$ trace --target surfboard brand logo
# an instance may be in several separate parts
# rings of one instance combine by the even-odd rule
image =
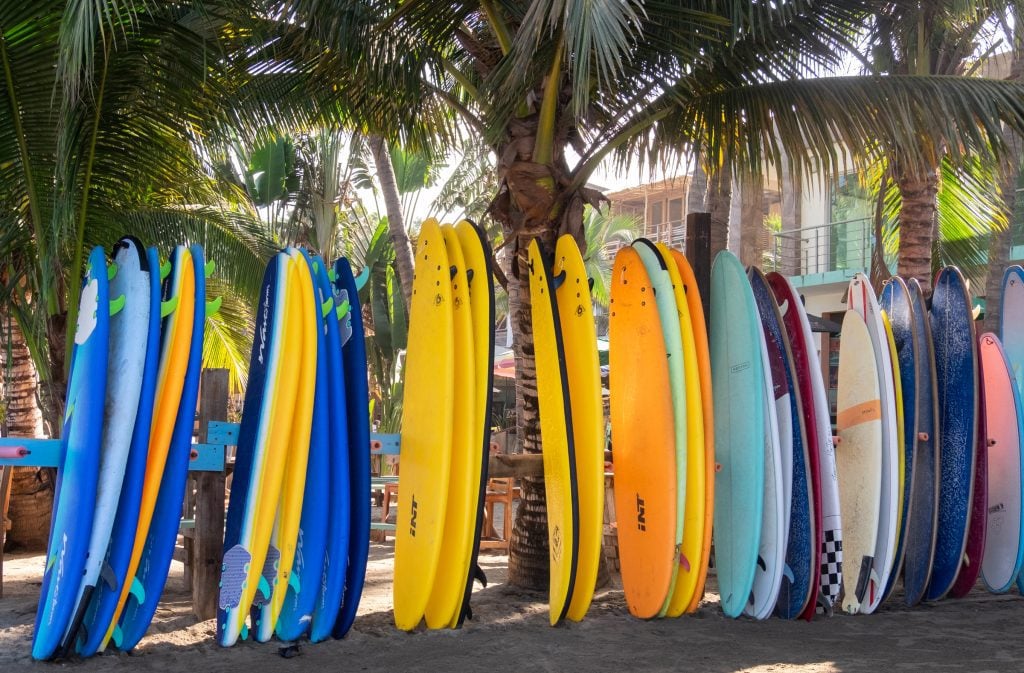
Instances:
[[[744,371],[750,368],[750,361],[745,362],[734,365],[730,368],[730,373],[736,374]]]
[[[266,343],[267,330],[269,318],[269,302],[270,286],[268,285],[265,290],[264,301],[264,308],[260,330],[260,344],[258,354],[258,361],[261,365],[264,364],[264,355]]]
[[[412,503],[410,525],[410,535],[415,537],[416,533],[417,518],[417,514],[418,504],[413,494]]]
[[[1006,508],[1004,503],[998,503],[987,508],[989,513],[994,513],[1005,512]]]
[[[645,503],[644,499],[639,496],[639,494],[636,494],[637,520],[637,526],[639,531],[644,532],[646,531],[646,526]]]
[[[553,528],[551,542],[551,549],[552,559],[556,561],[560,560],[562,556],[562,540],[561,529],[559,525],[555,524]]]
[[[49,623],[52,623],[55,616],[60,592],[61,580],[64,573],[64,565],[67,549],[67,545],[68,537],[66,531],[62,536],[60,553],[57,559],[57,575],[53,585],[54,591],[51,600],[51,608],[49,618]],[[50,565],[52,566],[53,560],[51,559]]]

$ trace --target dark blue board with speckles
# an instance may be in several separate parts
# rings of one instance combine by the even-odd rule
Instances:
[[[938,522],[931,580],[925,595],[926,600],[935,600],[945,596],[956,580],[965,548],[972,503],[977,425],[978,386],[976,344],[970,300],[963,277],[956,267],[947,267],[941,271],[936,281],[932,299],[931,328],[934,346],[940,433],[940,457]]]
[[[812,583],[817,579],[814,549],[814,519],[813,504],[802,405],[796,378],[795,364],[776,301],[763,274],[755,269],[749,276],[755,300],[765,331],[765,336],[782,354],[785,366],[785,377],[789,395],[793,429],[791,509],[785,560],[786,565],[775,612],[780,618],[795,619],[802,613],[810,597]]]
[[[917,385],[917,355],[914,339],[914,319],[910,294],[903,279],[895,276],[884,284],[879,303],[889,319],[896,348],[900,376],[903,413],[903,424],[899,436],[904,456],[904,465],[900,525],[897,535],[897,547],[893,571],[884,590],[882,602],[886,600],[895,587],[905,559],[905,541],[910,515],[913,487],[915,450],[917,431],[916,389]]]

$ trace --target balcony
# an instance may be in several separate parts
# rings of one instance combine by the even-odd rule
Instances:
[[[862,218],[835,222],[825,225],[773,233],[765,267],[789,276],[796,287],[848,282],[857,272],[869,272],[874,243],[872,218]],[[891,266],[895,260],[886,259]]]

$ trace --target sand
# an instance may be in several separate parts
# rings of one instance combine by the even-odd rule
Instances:
[[[132,654],[108,654],[85,661],[33,665],[28,654],[43,561],[42,556],[12,555],[5,562],[4,598],[0,599],[0,671],[70,667],[77,671],[116,670],[148,672],[171,671],[394,671],[590,671],[599,670],[799,672],[958,671],[1024,671],[1024,600],[1017,594],[990,596],[979,586],[968,598],[909,609],[902,607],[898,593],[873,616],[819,618],[812,622],[730,620],[721,615],[716,594],[710,593],[696,614],[679,619],[644,622],[629,616],[618,583],[599,592],[585,621],[550,628],[544,594],[522,591],[506,584],[507,556],[482,554],[482,564],[492,583],[486,590],[478,587],[473,598],[474,620],[458,631],[403,633],[392,627],[390,583],[393,544],[373,544],[366,588],[355,627],[346,640],[300,645],[298,657],[282,659],[279,643],[244,643],[229,650],[213,643],[214,621],[196,623],[190,612],[189,596],[183,591],[182,566],[175,562],[163,601],[148,635]]]

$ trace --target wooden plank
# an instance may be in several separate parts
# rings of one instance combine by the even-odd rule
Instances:
[[[504,478],[511,477],[518,478],[543,476],[543,456],[539,454],[513,454],[509,455],[500,454],[490,456],[487,475],[491,478]]]
[[[192,547],[192,602],[194,615],[201,620],[216,618],[217,614],[221,563],[225,518],[225,472],[195,472],[196,486],[195,531]],[[203,372],[201,383],[201,397],[199,405],[199,438],[205,438],[211,421],[226,418],[228,409],[228,371],[224,369],[210,369]]]

